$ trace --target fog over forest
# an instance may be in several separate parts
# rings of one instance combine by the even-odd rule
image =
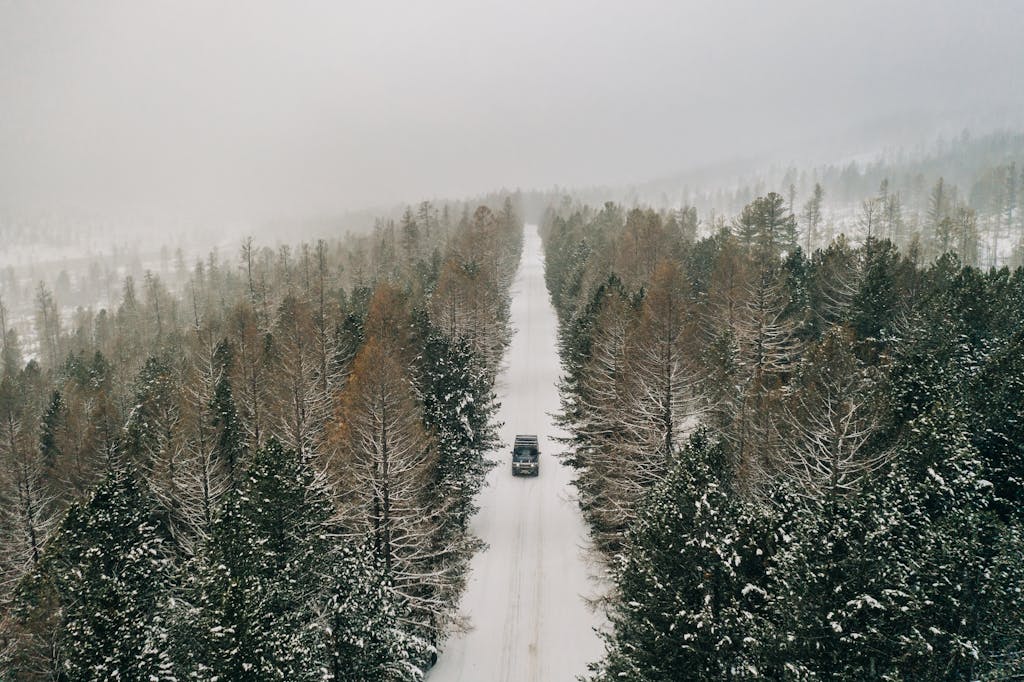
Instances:
[[[1024,0],[520,0],[0,0],[0,682],[377,682],[956,681],[1024,679]]]
[[[252,218],[317,215],[433,197],[459,197],[502,188],[629,184],[727,159],[833,160],[894,145],[912,146],[969,127],[975,132],[1020,124],[1024,101],[1018,73],[1024,58],[1024,13],[1014,0],[991,0],[979,5],[951,0],[821,2],[477,2],[473,1],[301,3],[243,2],[5,2],[0,11],[0,210]]]

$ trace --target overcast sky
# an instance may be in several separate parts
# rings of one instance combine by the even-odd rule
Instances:
[[[80,207],[98,210],[136,206],[225,211],[245,216],[317,213],[434,196],[461,196],[500,187],[541,187],[638,182],[707,162],[791,150],[873,126],[1005,120],[1010,123],[1024,108],[1024,2],[1017,0],[917,0],[693,2],[478,0],[282,2],[89,1],[0,0],[0,207]]]

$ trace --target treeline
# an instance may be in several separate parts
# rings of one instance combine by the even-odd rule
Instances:
[[[852,679],[951,680],[1004,679],[1024,673],[1024,524],[1024,269],[978,270],[949,253],[923,265],[886,240],[871,238],[855,249],[842,237],[808,255],[801,250],[799,225],[780,194],[755,199],[715,235],[695,241],[695,215],[604,207],[550,210],[544,225],[548,287],[559,314],[565,376],[562,389],[567,461],[577,469],[580,503],[600,545],[613,559],[614,593],[610,598],[606,657],[592,667],[592,680]]]
[[[271,250],[246,239],[235,262],[197,261],[182,295],[172,294],[155,275],[126,283],[116,310],[81,310],[69,327],[52,298],[40,302],[37,318],[41,357],[23,362],[16,332],[4,325],[0,385],[0,679],[130,680],[419,680],[449,627],[470,558],[479,545],[467,528],[496,438],[494,378],[509,337],[509,290],[521,249],[521,225],[510,199],[497,207],[411,207],[399,221],[380,221],[372,234]]]
[[[805,239],[800,242],[805,252],[825,247],[841,232],[860,241],[870,236],[891,241],[909,256],[930,260],[949,250],[957,250],[965,264],[986,267],[1007,265],[1013,269],[1024,263],[1024,133],[999,132],[973,137],[965,131],[961,136],[909,152],[905,150],[890,150],[873,159],[809,167],[780,165],[754,172],[739,166],[693,172],[645,185],[622,195],[626,205],[693,206],[705,217],[702,236],[712,236],[753,200],[772,191],[784,197],[787,208],[795,215]],[[605,196],[590,191],[587,197]]]

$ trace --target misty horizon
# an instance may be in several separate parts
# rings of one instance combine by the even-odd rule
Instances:
[[[511,7],[454,1],[424,5],[356,3],[288,6],[267,3],[146,5],[135,3],[3,3],[0,14],[0,209],[10,213],[80,210],[96,214],[141,212],[247,218],[322,215],[437,197],[465,197],[499,189],[628,185],[735,159],[821,160],[879,151],[888,144],[925,144],[941,134],[1019,127],[1022,97],[1013,72],[1024,60],[1024,15],[1013,2],[986,2],[982,11],[954,2],[862,3],[824,8],[814,3],[619,4],[527,3]]]

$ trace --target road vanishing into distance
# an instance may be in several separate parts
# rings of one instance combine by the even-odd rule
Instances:
[[[557,320],[545,286],[542,244],[535,226],[527,225],[522,258],[512,291],[511,320],[515,333],[496,387],[499,394],[502,448],[495,456],[500,464],[491,471],[479,499],[481,509],[472,522],[473,532],[489,545],[473,559],[467,587],[460,605],[460,615],[468,621],[468,628],[442,644],[439,660],[428,676],[429,682],[571,682],[604,652],[595,628],[603,627],[606,619],[588,603],[605,590],[600,562],[590,549],[589,533],[571,487],[572,471],[558,462],[556,437],[559,433],[551,417],[559,408],[557,385],[560,369],[556,342]],[[541,453],[539,477],[513,477],[511,473],[511,445],[517,433],[538,434]]]

